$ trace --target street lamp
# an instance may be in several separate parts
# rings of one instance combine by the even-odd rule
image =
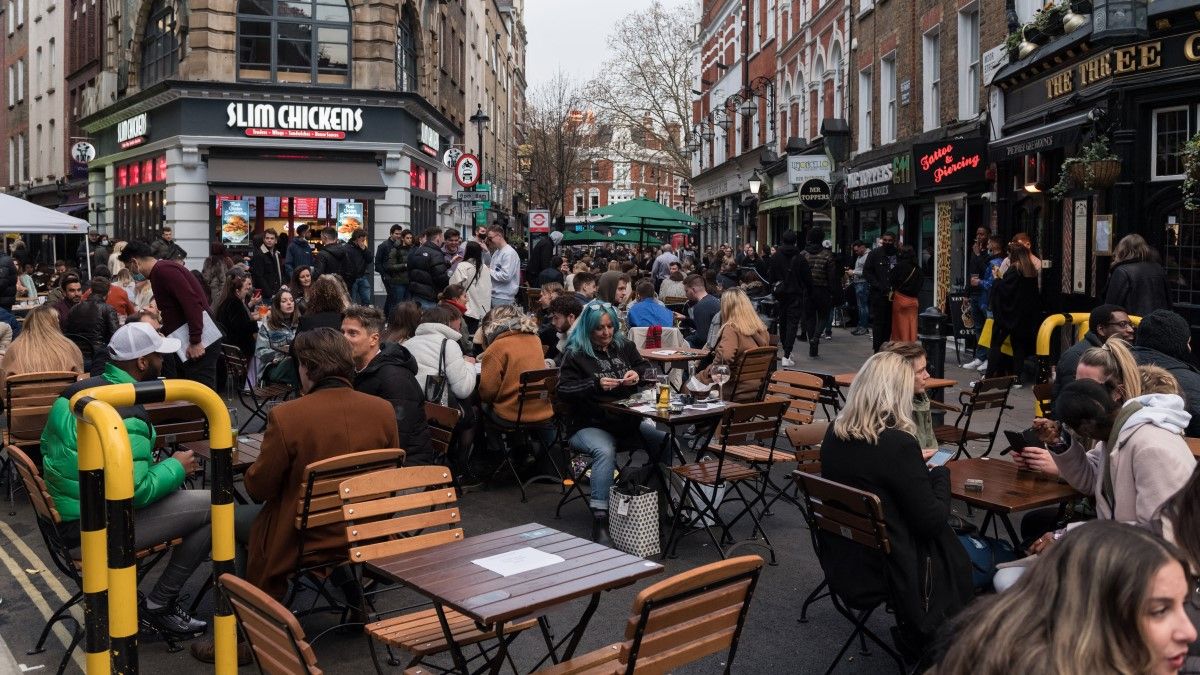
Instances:
[[[482,182],[484,162],[483,131],[486,124],[490,121],[490,117],[482,110],[481,104],[477,104],[477,111],[469,119],[470,122],[476,125],[477,131],[479,163],[480,178],[480,182]]]
[[[759,195],[762,185],[762,178],[756,169],[749,180],[749,189],[752,195],[756,196]]]
[[[753,97],[748,97],[739,105],[738,109],[740,113],[744,118],[749,119],[753,117],[757,113],[758,107],[757,103]]]
[[[728,132],[734,123],[732,118],[727,114],[723,114],[718,117],[715,124],[727,132]]]

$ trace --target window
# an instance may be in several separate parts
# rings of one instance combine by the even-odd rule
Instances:
[[[50,38],[48,44],[48,64],[49,70],[48,91],[52,92],[56,87],[56,64],[57,60],[56,43],[55,38]]]
[[[590,179],[594,182],[600,180],[600,171],[598,162],[592,161],[590,165]]]
[[[36,143],[37,169],[41,170],[45,170],[44,153],[44,146],[43,125],[39,123],[36,127]]]
[[[396,60],[396,78],[397,90],[417,92],[417,62],[416,23],[410,11],[404,10],[397,29]]]
[[[751,20],[748,24],[752,27],[751,42],[751,53],[759,51],[761,44],[761,13],[759,7],[760,0],[750,0],[749,4],[750,8]]]
[[[979,12],[977,7],[961,11],[958,15],[958,46],[959,76],[958,87],[959,95],[958,118],[964,120],[976,118],[980,111],[979,93],[982,87],[981,76],[979,29]]]
[[[19,180],[24,181],[29,181],[29,167],[27,145],[27,138],[25,134],[19,134],[17,138],[18,149]]]
[[[816,87],[815,114],[816,125],[815,130],[816,135],[821,135],[822,124],[825,117],[825,65],[822,57],[818,56],[816,62],[815,68],[813,73]]]
[[[595,188],[591,188],[589,191],[589,208],[592,209],[598,208],[600,204],[600,194],[599,189]]]
[[[880,120],[880,139],[882,144],[888,144],[896,141],[897,127],[897,114],[896,57],[894,51],[881,60],[881,96],[882,108]]]
[[[55,119],[51,118],[49,121],[49,156],[52,164],[58,160],[58,152],[59,154],[56,132],[56,124]]]
[[[835,44],[831,54],[831,60],[830,65],[832,72],[832,79],[833,83],[832,94],[832,116],[835,118],[841,118],[843,109],[842,100],[842,89],[843,85],[842,76],[842,54],[840,45]]]
[[[35,49],[35,64],[32,72],[31,83],[31,90],[34,95],[40,97],[42,92],[42,88],[44,61],[43,48],[40,46]]]
[[[7,7],[7,31],[10,36],[15,32],[15,4],[14,0],[8,0]],[[10,157],[14,156],[10,151]],[[10,141],[10,147],[12,142]]]
[[[923,131],[929,131],[940,127],[940,36],[936,30],[923,35],[922,63],[923,107]]]
[[[1189,136],[1189,125],[1190,109],[1186,107],[1174,107],[1156,110],[1153,115],[1152,130],[1153,147],[1152,162],[1152,178],[1173,180],[1182,178],[1184,172],[1182,158],[1180,153]]]
[[[768,0],[767,7],[767,24],[766,28],[767,32],[766,36],[768,40],[774,37],[776,32],[775,19],[776,21],[776,12],[775,10],[776,0]]]
[[[583,191],[577,188],[574,192],[574,213],[576,216],[580,216],[584,215],[585,207],[585,203]]]
[[[19,181],[18,173],[19,167],[17,156],[17,142],[16,137],[10,137],[8,141],[8,184],[14,184]]]
[[[872,146],[873,118],[873,90],[872,73],[869,68],[859,72],[858,95],[858,152],[868,151]]]
[[[16,0],[16,24],[19,29],[24,23],[24,4],[26,0]]]
[[[1036,18],[1037,10],[1042,9],[1043,3],[1039,0],[1014,0],[1013,6],[1017,15],[1018,22],[1021,24],[1026,24],[1031,22]]]
[[[238,80],[344,85],[350,84],[349,56],[350,40],[350,23],[349,10],[344,0],[238,0]]]
[[[16,63],[16,95],[18,103],[23,101],[25,97],[25,65],[23,60],[18,60]]]
[[[16,77],[15,73],[16,67],[14,63],[8,67],[8,75],[7,79],[8,89],[8,105],[10,108],[16,105]],[[9,156],[13,156],[11,152]]]
[[[177,70],[179,41],[176,32],[177,27],[175,6],[173,0],[155,0],[150,9],[146,24],[143,31],[139,69],[139,86],[144,89],[175,74]]]

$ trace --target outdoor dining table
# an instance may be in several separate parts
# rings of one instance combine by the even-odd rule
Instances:
[[[1015,464],[1003,460],[984,458],[975,458],[951,461],[946,464],[951,473],[951,493],[953,497],[987,511],[979,531],[985,533],[994,516],[1000,520],[1014,546],[1019,546],[1020,538],[1009,517],[1013,513],[1058,504],[1061,509],[1069,500],[1085,496],[1068,484],[1050,475],[1035,471],[1019,469]],[[983,489],[979,491],[968,491],[965,486],[967,479],[979,479],[983,481]]]
[[[401,583],[432,600],[458,673],[467,673],[467,662],[444,614],[446,606],[474,620],[482,630],[496,630],[499,646],[486,668],[496,674],[506,660],[507,644],[502,628],[507,623],[536,616],[549,652],[533,670],[549,659],[554,662],[572,657],[598,606],[602,592],[621,588],[663,571],[662,565],[535,523],[466,538],[462,541],[386,557],[367,564],[370,571],[392,582]],[[591,597],[579,621],[556,645],[545,611],[586,595]],[[507,553],[526,559],[546,558],[539,567],[517,566],[509,575],[497,570],[496,556]],[[565,642],[565,651],[557,654]]]
[[[261,451],[264,433],[256,433],[239,435],[236,446],[233,451],[233,473],[242,474],[256,461]],[[198,457],[206,461],[211,461],[210,447],[208,441],[198,441],[181,444],[181,449],[190,450]]]
[[[727,402],[705,399],[703,401],[684,406],[682,410],[673,413],[670,409],[659,409],[654,402],[613,402],[601,404],[601,408],[611,413],[644,418],[668,428],[666,442],[683,452],[683,446],[678,443],[681,428],[695,426],[695,432],[687,446],[698,453],[703,451],[716,428],[717,423],[728,407]],[[679,456],[680,462],[688,462],[685,456]],[[673,401],[677,401],[679,396],[672,396]]]
[[[686,369],[688,363],[701,360],[708,356],[710,352],[706,349],[656,348],[642,348],[638,350],[642,357],[650,362],[658,364],[664,374],[670,374],[673,369]],[[682,391],[682,387],[686,385],[686,378],[682,378],[679,386],[675,388],[677,392]]]
[[[950,379],[930,377],[926,382],[926,388],[930,390],[945,389],[953,387],[957,385],[958,381]],[[838,374],[833,376],[834,380],[839,387],[846,388],[850,387],[857,373],[856,372]]]

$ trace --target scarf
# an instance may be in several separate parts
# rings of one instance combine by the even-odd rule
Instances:
[[[468,308],[466,304],[457,299],[443,299],[441,303],[459,311],[459,313],[465,316]]]

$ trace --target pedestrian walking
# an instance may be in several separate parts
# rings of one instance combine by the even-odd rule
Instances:
[[[859,240],[854,242],[852,247],[854,258],[853,268],[850,274],[850,279],[857,310],[857,327],[850,331],[852,335],[859,336],[870,333],[869,284],[864,276],[864,268],[867,258],[870,249],[865,242]]]
[[[991,299],[993,326],[987,376],[1017,375],[1019,387],[1025,357],[1034,352],[1036,333],[1041,322],[1040,299],[1038,288],[1038,273],[1029,250],[1016,241],[1009,244],[1008,269],[994,287]],[[1002,347],[1006,339],[1011,337],[1012,360],[1002,354]]]
[[[377,247],[374,261],[375,271],[379,273],[385,292],[384,315],[389,316],[395,305],[407,299],[407,286],[408,282],[407,259],[411,246],[412,234],[397,223],[390,228],[388,238]]]
[[[771,261],[768,278],[776,301],[776,315],[783,357],[781,364],[786,367],[795,365],[791,355],[796,337],[796,333],[802,316],[805,297],[812,285],[811,271],[806,258],[801,255],[797,244],[797,233],[792,230],[785,230],[781,237],[781,243]]]
[[[357,304],[367,306],[373,305],[374,258],[369,250],[368,241],[368,236],[365,230],[355,229],[351,236],[349,249],[352,258],[356,256],[356,261],[358,268],[358,274],[349,290],[353,301]]]
[[[819,358],[820,341],[829,323],[833,297],[831,285],[837,282],[836,262],[831,251],[823,246],[824,232],[820,227],[813,226],[806,236],[807,246],[802,254],[809,266],[811,277],[811,286],[805,306],[804,319],[805,332],[809,340],[809,357],[813,359]]]
[[[439,293],[447,286],[449,281],[448,266],[442,247],[442,229],[434,227],[424,231],[423,241],[410,252],[407,263],[408,279],[408,292],[412,299],[420,305],[423,310],[436,306]]]
[[[892,299],[891,270],[896,266],[896,235],[892,232],[885,232],[881,238],[881,245],[870,252],[864,264],[863,276],[868,281],[873,351],[878,352],[882,344],[890,340],[892,312]]]
[[[1167,289],[1167,276],[1156,251],[1150,247],[1141,235],[1131,234],[1122,238],[1115,249],[1104,302],[1125,307],[1131,315],[1145,316],[1156,310],[1171,310],[1172,306]]]

